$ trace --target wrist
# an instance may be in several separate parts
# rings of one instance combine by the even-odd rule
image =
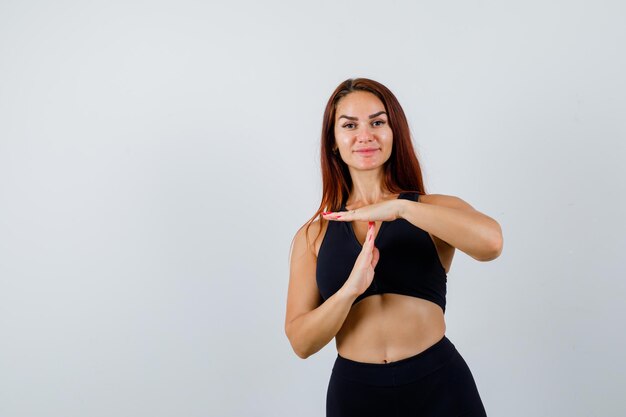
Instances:
[[[397,217],[403,219],[405,218],[406,214],[406,212],[409,206],[408,205],[413,202],[403,199],[397,201],[398,206],[397,211]]]
[[[352,303],[359,295],[356,291],[344,285],[344,286],[339,289],[336,294],[341,299],[349,302]]]

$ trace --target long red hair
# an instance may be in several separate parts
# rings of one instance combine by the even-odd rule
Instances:
[[[398,100],[390,90],[379,82],[365,78],[354,78],[342,82],[331,95],[324,111],[321,140],[322,199],[319,207],[315,213],[306,223],[306,234],[308,243],[308,230],[311,224],[318,217],[321,226],[325,220],[320,213],[327,211],[338,211],[342,203],[347,201],[352,185],[352,181],[348,168],[339,155],[332,152],[335,141],[334,132],[336,107],[339,100],[349,94],[356,91],[365,91],[374,94],[382,101],[388,116],[389,123],[393,136],[393,142],[391,155],[384,165],[384,186],[390,193],[417,192],[421,194],[426,194],[421,170],[417,155],[413,147],[408,123],[404,112]]]

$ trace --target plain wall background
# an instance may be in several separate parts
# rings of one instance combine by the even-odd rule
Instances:
[[[624,416],[626,376],[624,321],[626,286],[623,251],[626,246],[625,198],[626,6],[620,1],[291,2],[115,1],[0,1],[0,416],[38,416],[323,416],[328,379],[336,352],[334,341],[306,361],[296,358],[283,331],[291,238],[320,202],[319,140],[323,108],[332,90],[347,77],[364,76],[383,82],[397,95],[407,114],[426,179],[427,192],[459,196],[502,224],[505,250],[495,262],[479,263],[458,250],[448,277],[447,335],[470,364],[489,416]]]

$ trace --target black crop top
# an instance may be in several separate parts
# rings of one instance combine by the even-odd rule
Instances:
[[[367,290],[356,298],[353,305],[369,295],[391,293],[407,295],[432,301],[441,307],[445,314],[447,276],[444,268],[441,264],[435,245],[428,233],[404,219],[397,219],[390,222],[383,222],[375,239],[375,246],[379,249],[380,257],[375,269],[373,280]],[[316,272],[316,280],[319,291],[323,299],[327,299],[341,288],[349,276],[362,247],[355,235],[351,222],[334,221],[330,220],[318,254]],[[401,193],[398,198],[418,201],[419,193]],[[345,211],[345,201],[339,210]]]

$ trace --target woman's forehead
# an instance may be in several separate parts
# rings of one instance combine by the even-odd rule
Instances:
[[[385,110],[384,105],[380,99],[375,95],[369,92],[357,91],[348,94],[339,100],[336,107],[336,119],[342,114],[346,112],[350,112],[355,114],[349,114],[356,117],[357,113],[370,114],[375,113],[381,110]]]

